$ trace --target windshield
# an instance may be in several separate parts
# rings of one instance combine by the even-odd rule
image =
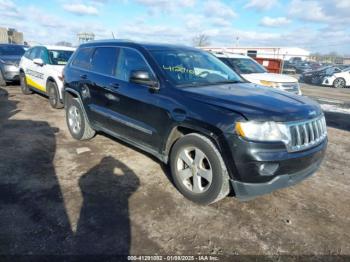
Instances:
[[[59,50],[49,50],[49,56],[50,64],[55,65],[66,65],[69,59],[73,53],[73,51]]]
[[[22,56],[25,52],[24,48],[20,46],[12,45],[7,45],[3,46],[0,46],[0,56]]]
[[[247,58],[226,58],[226,59],[233,69],[240,74],[244,74],[261,73],[266,73],[267,71],[266,69],[257,62],[251,59]]]
[[[203,51],[189,50],[159,50],[151,52],[153,56],[167,77],[178,86],[197,86],[214,84],[225,83],[233,83],[244,82],[241,78],[227,66],[218,59],[212,55]]]

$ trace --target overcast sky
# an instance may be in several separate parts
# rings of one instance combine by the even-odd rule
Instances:
[[[26,40],[50,44],[62,41],[77,43],[76,34],[81,31],[94,32],[97,39],[112,38],[112,32],[119,38],[136,40],[190,44],[193,36],[202,33],[210,35],[211,44],[218,46],[234,46],[238,37],[240,46],[295,46],[305,48],[313,52],[327,53],[333,51],[340,53],[350,54],[350,0],[230,0],[102,0],[30,0],[0,0],[0,26],[7,27],[13,27],[24,33]]]

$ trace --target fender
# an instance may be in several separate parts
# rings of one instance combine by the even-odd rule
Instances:
[[[84,116],[87,120],[91,127],[92,126],[90,121],[88,117],[84,106],[81,98],[79,92],[71,88],[65,88],[64,91],[64,105],[66,105],[67,98],[68,94],[66,93],[74,94],[73,99],[77,100],[79,103],[82,109]]]

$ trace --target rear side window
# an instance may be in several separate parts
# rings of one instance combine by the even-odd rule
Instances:
[[[93,49],[91,48],[82,48],[77,51],[77,54],[74,58],[72,62],[72,65],[78,67],[82,69],[90,69],[91,67],[91,54]]]
[[[114,75],[116,60],[117,60],[117,48],[111,47],[99,47],[97,48],[96,48],[94,53],[93,56],[91,64],[92,64],[92,71],[94,72],[112,76],[113,75]]]

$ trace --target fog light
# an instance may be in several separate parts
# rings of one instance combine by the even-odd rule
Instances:
[[[259,170],[260,175],[265,176],[273,176],[279,167],[279,164],[277,163],[265,163],[260,165]]]

